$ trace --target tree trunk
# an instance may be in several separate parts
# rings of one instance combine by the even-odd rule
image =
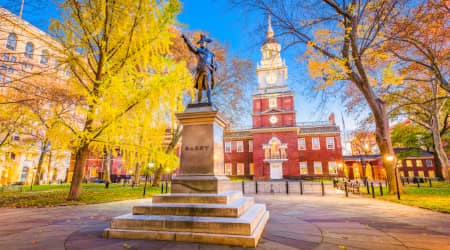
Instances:
[[[69,195],[68,194],[67,200],[79,200],[81,193],[82,189],[82,185],[85,169],[85,164],[89,151],[89,145],[86,143],[84,143],[76,150],[75,155],[75,164],[74,171],[71,183]]]
[[[436,174],[435,176],[439,178],[442,178],[443,179],[441,168],[442,168],[439,158],[439,157],[435,148],[433,147],[434,152],[430,152],[433,154],[434,163],[435,161]]]
[[[140,179],[141,174],[140,173],[140,163],[138,162],[136,162],[135,169],[135,184],[138,185],[140,184],[140,181],[141,177]]]
[[[389,187],[390,194],[399,192],[402,193],[403,189],[401,183],[400,176],[397,172],[397,181],[396,178],[396,173],[395,175],[396,168],[397,158],[393,149],[390,134],[388,117],[387,113],[385,109],[385,105],[380,99],[376,99],[379,107],[378,112],[373,112],[374,114],[376,126],[376,130],[375,134],[377,143],[381,154],[383,165],[385,169]],[[387,156],[393,156],[393,160],[389,161]],[[399,190],[397,190],[397,183],[399,184],[398,187]]]
[[[43,142],[41,145],[41,149],[38,161],[37,166],[36,172],[34,177],[34,181],[33,185],[40,185],[42,176],[42,167],[46,153],[46,142]]]
[[[442,145],[442,142],[440,134],[439,124],[439,120],[437,114],[434,113],[431,118],[431,129],[433,140],[433,144],[437,157],[439,161],[440,169],[440,173],[442,177],[443,178],[448,181],[449,179],[449,169],[450,165],[445,151]],[[439,171],[439,169],[436,170]]]
[[[448,181],[449,179],[449,169],[450,165],[448,161],[447,155],[442,145],[441,135],[440,133],[441,131],[439,127],[440,122],[439,117],[440,110],[438,107],[436,99],[438,91],[438,87],[436,83],[433,82],[432,89],[432,93],[434,100],[432,104],[431,117],[431,129],[433,141],[433,145],[437,155],[440,165],[440,171],[443,178]],[[446,126],[447,124],[443,125]]]
[[[106,159],[105,168],[105,172],[103,176],[103,179],[105,183],[105,188],[109,188],[109,184],[111,183],[111,169],[112,155],[112,151],[110,147],[107,147],[106,152]]]
[[[160,164],[160,167],[159,167],[155,170],[154,177],[152,184],[152,187],[155,187],[160,185],[160,182],[162,174],[162,167]]]
[[[397,158],[393,149],[392,145],[390,132],[388,115],[385,107],[385,103],[381,99],[377,98],[370,87],[369,83],[365,83],[358,86],[365,97],[368,103],[374,117],[375,121],[376,129],[375,134],[378,147],[379,147],[382,159],[383,165],[385,169],[390,193],[403,192],[403,188],[400,181],[400,176],[401,175],[397,174],[397,181],[395,175]],[[390,162],[387,158],[387,156],[392,156],[394,159]],[[397,190],[397,183],[399,183],[398,188],[400,190]]]
[[[45,183],[50,184],[51,180],[50,178],[51,168],[52,155],[52,151],[50,149],[49,152],[49,156],[47,170],[47,182]],[[52,177],[53,179],[53,176]]]

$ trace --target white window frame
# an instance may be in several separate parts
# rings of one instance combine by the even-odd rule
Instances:
[[[308,169],[307,162],[305,161],[301,161],[303,162],[299,162],[300,173],[301,177],[303,175],[308,175]],[[305,170],[307,171],[304,171]]]
[[[304,138],[298,138],[298,150],[304,150],[308,149],[306,147],[306,139]]]
[[[13,33],[9,33],[7,40],[6,47],[7,49],[15,51],[17,47],[17,34]]]
[[[405,160],[405,163],[406,167],[412,168],[413,167],[413,163],[412,160]]]
[[[244,152],[244,150],[243,141],[236,141],[236,152]]]
[[[427,159],[425,165],[426,163],[426,167],[433,167],[433,161],[431,159]]]
[[[277,106],[277,97],[269,97],[269,108],[276,108]]]
[[[417,159],[415,160],[416,164],[416,167],[423,167],[423,163],[421,159]]]
[[[315,150],[320,150],[320,137],[312,137],[312,149]],[[317,140],[317,144],[313,143],[316,141],[314,140]]]
[[[320,161],[314,161],[314,174],[317,175],[323,175],[323,169],[322,162]],[[320,173],[317,172],[319,171],[316,171],[319,167],[320,169]]]
[[[25,48],[24,56],[31,59],[33,58],[34,50],[34,44],[31,42],[27,42]]]
[[[46,49],[45,49],[41,51],[41,55],[40,64],[44,65],[48,65],[49,59],[49,51]]]
[[[335,161],[329,161],[328,164],[328,171],[329,175],[337,175],[338,173],[337,165]],[[335,170],[332,172],[330,171],[331,167],[329,166],[334,165],[332,168]]]
[[[224,164],[225,170],[224,169],[225,175],[230,176],[232,175],[232,163],[226,163]]]
[[[232,151],[232,146],[231,141],[225,141],[225,153],[231,153]]]
[[[335,142],[334,137],[326,137],[326,148],[329,150],[334,150],[335,148]]]
[[[251,140],[248,141],[248,146],[249,152],[253,152],[253,141]]]
[[[240,176],[244,176],[245,172],[244,165],[244,163],[237,163],[237,174],[235,175]]]

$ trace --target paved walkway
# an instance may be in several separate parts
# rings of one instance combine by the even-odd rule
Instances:
[[[424,249],[450,249],[450,214],[443,214],[422,209],[366,198],[346,198],[339,195],[330,195],[323,197],[312,195],[268,195],[266,196],[256,196],[256,200],[267,204],[271,217],[257,249]],[[172,242],[105,239],[101,238],[101,231],[107,227],[111,217],[130,212],[133,205],[148,203],[150,199],[107,203],[94,205],[28,209],[12,209],[0,208],[0,249],[172,249],[241,249],[222,246]]]

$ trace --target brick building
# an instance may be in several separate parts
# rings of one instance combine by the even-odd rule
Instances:
[[[24,89],[39,95],[37,91],[43,91],[39,86],[46,86],[50,89],[67,89],[67,72],[58,60],[58,42],[49,35],[6,9],[0,7],[0,97],[4,100],[22,100],[27,100],[29,97]],[[37,135],[42,135],[46,133],[36,125],[36,129],[29,133],[19,134],[14,130],[10,130],[4,127],[0,132],[0,140],[9,141],[0,147],[0,185],[6,185],[17,182],[30,183],[36,175],[36,170],[40,155],[43,150],[47,150],[46,156],[43,162],[41,176],[43,183],[58,182],[66,180],[66,174],[70,164],[71,155],[69,151],[53,147],[43,146],[42,142]],[[11,115],[2,110],[0,120],[7,121]],[[42,110],[46,109],[50,110],[52,106],[50,102],[42,102]],[[18,114],[15,119],[20,120]],[[6,107],[4,103],[2,107]]]
[[[230,129],[225,132],[224,144],[225,154],[225,173],[230,176],[238,176],[259,179],[271,179],[338,176],[342,172],[343,160],[339,127],[335,123],[333,113],[327,121],[296,123],[296,117],[294,92],[288,88],[286,82],[288,75],[288,69],[280,54],[281,46],[274,38],[274,34],[269,19],[267,37],[261,48],[262,58],[256,70],[258,87],[252,98],[252,127],[245,129]]]

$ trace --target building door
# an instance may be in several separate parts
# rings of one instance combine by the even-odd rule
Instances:
[[[278,163],[270,163],[270,178],[273,179],[281,179],[283,178],[282,173],[282,163],[280,162],[276,162]]]

